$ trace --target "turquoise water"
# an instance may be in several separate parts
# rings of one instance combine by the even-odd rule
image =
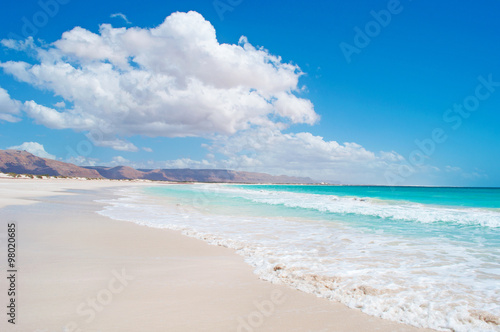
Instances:
[[[291,185],[225,185],[226,191],[204,192],[202,196],[198,195],[193,202],[194,187],[184,186],[155,187],[147,190],[154,195],[175,196],[179,203],[203,206],[208,211],[221,214],[278,217],[295,217],[312,220],[323,220],[339,222],[369,232],[382,232],[410,237],[421,237],[442,238],[493,247],[500,246],[500,189],[483,188],[390,187],[368,186],[313,186]],[[343,204],[343,209],[331,209],[331,204]],[[338,201],[329,201],[330,197],[338,198]],[[289,194],[286,198],[278,193]],[[372,202],[366,198],[377,199]]]
[[[372,186],[321,186],[313,185],[309,186],[285,185],[246,185],[239,187],[254,190],[265,190],[280,191],[309,194],[330,195],[358,197],[360,198],[365,197],[375,198],[383,200],[391,200],[413,202],[425,204],[433,204],[445,206],[479,207],[500,209],[500,188],[466,188],[444,187],[394,187]]]
[[[500,331],[500,190],[492,188],[441,188],[419,187],[244,185],[198,184],[194,185],[169,185],[138,189],[122,194],[126,197],[113,201],[103,214],[122,220],[128,220],[153,227],[178,229],[190,236],[201,238],[210,243],[235,248],[263,279],[286,285],[358,308],[369,314],[418,326],[457,331]]]

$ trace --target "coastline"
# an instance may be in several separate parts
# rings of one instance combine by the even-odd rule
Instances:
[[[355,309],[286,287],[260,280],[242,258],[231,249],[209,245],[203,241],[187,237],[176,231],[155,229],[115,220],[96,214],[104,206],[94,200],[113,197],[107,188],[122,186],[155,185],[151,183],[101,180],[97,181],[59,180],[0,179],[1,239],[6,237],[7,223],[14,221],[18,226],[19,284],[17,326],[6,325],[9,331],[64,331],[65,326],[68,331],[163,331],[167,330],[182,331],[354,331],[426,331],[367,315]],[[0,288],[6,290],[7,280],[2,280]],[[2,291],[1,301],[7,301],[6,292]],[[2,259],[2,269],[6,270],[5,259]],[[4,318],[0,326],[7,324]]]

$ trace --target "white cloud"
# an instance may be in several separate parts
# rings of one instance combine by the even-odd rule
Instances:
[[[35,142],[25,142],[18,146],[13,146],[6,149],[9,149],[25,151],[26,151],[33,154],[34,155],[42,158],[55,159],[57,158],[53,155],[52,155],[45,151],[44,147],[42,144]]]
[[[138,148],[133,144],[127,141],[120,139],[109,133],[109,126],[103,120],[92,115],[81,112],[76,109],[61,112],[51,108],[40,105],[33,101],[26,101],[24,104],[24,110],[28,116],[34,119],[36,123],[54,129],[58,129],[71,128],[80,131],[91,130],[85,135],[95,146],[109,147],[121,151],[138,151]]]
[[[110,15],[111,18],[115,18],[118,17],[124,20],[127,24],[131,24],[131,23],[123,13],[114,13]]]
[[[79,130],[84,130],[92,126],[97,125],[97,120],[96,118],[83,113],[79,113],[74,110],[60,112],[52,108],[37,104],[34,100],[24,102],[24,110],[28,116],[34,119],[37,124],[40,124],[52,129],[58,129],[71,128]]]
[[[121,156],[116,156],[114,157],[113,157],[111,162],[107,164],[109,164],[109,166],[120,166],[129,165],[131,161]]]
[[[153,149],[148,147],[142,147],[143,150],[147,152],[153,152]]]
[[[126,137],[134,135],[173,137],[199,136],[206,137],[214,134],[231,135],[254,126],[273,125],[272,118],[288,124],[298,123],[315,124],[319,119],[310,101],[296,96],[301,92],[297,82],[302,73],[298,66],[283,62],[280,57],[270,54],[267,50],[252,46],[245,37],[241,37],[238,44],[221,44],[217,41],[214,27],[199,14],[195,12],[170,14],[157,28],[115,28],[107,24],[101,25],[99,35],[78,27],[64,33],[61,39],[46,47],[34,47],[39,63],[33,64],[17,61],[0,63],[3,70],[21,81],[51,91],[73,105],[70,109],[55,110],[32,101],[25,102],[26,113],[38,123],[54,129],[70,128],[80,131],[94,131],[98,128],[106,133],[107,139],[96,144],[116,148],[124,144],[111,144],[115,138],[121,141]],[[4,41],[4,46],[21,48],[12,42]],[[127,147],[127,151],[138,149],[134,147]]]
[[[0,120],[11,122],[16,122],[21,120],[16,116],[20,113],[20,109],[21,103],[18,101],[12,99],[6,90],[0,87]]]
[[[217,164],[211,163],[205,160],[197,161],[198,160],[193,160],[189,158],[180,158],[182,159],[171,160],[167,161],[155,162],[149,165],[149,167],[153,166],[154,168],[167,169],[182,169],[186,168],[197,169],[206,169],[217,168]]]
[[[24,51],[35,48],[34,40],[32,36],[30,36],[25,40],[20,40],[4,39],[0,41],[1,44],[6,47],[12,49],[20,51]]]
[[[134,152],[138,151],[138,149],[134,144],[124,140],[118,139],[113,139],[111,140],[92,141],[95,145],[104,147],[108,147],[118,151],[123,151]]]
[[[226,158],[218,161],[216,167],[299,176],[309,176],[314,179],[321,180],[338,180],[344,183],[372,183],[385,184],[384,172],[395,169],[404,161],[403,157],[395,152],[372,152],[353,142],[340,143],[333,141],[327,141],[320,137],[307,132],[293,133],[283,133],[275,128],[266,128],[262,127],[243,131],[230,137],[219,135],[211,145],[205,145],[213,153],[221,154]]]
[[[387,171],[392,171],[395,176],[400,176],[400,170],[402,166],[407,165],[405,158],[394,151],[373,152],[356,143],[348,142],[342,143],[326,140],[322,137],[306,132],[294,133],[284,133],[273,127],[259,127],[243,131],[231,136],[219,135],[213,138],[210,143],[203,145],[208,151],[205,159],[195,160],[190,158],[162,161],[152,160],[140,162],[132,161],[117,156],[108,162],[97,162],[97,164],[111,166],[121,165],[144,169],[186,168],[197,169],[229,169],[241,171],[262,172],[277,175],[306,176],[318,181],[339,181],[345,184],[370,184],[393,185],[386,177]],[[422,176],[422,174],[432,174],[440,170],[430,165],[413,166],[412,174],[395,184],[413,183],[411,176]],[[86,159],[82,164],[90,164]]]
[[[56,103],[53,105],[57,108],[65,108],[66,106],[65,102],[63,101],[61,101]]]
[[[461,176],[461,177],[469,180],[482,179],[486,179],[490,176],[484,171],[480,169],[475,168],[472,170],[465,170],[459,167],[453,166],[448,166],[450,165],[446,166],[444,170],[449,173],[453,173],[454,176]]]
[[[449,165],[445,167],[445,171],[448,172],[461,172],[462,170],[461,168],[453,166],[449,166]]]
[[[66,162],[71,163],[80,166],[97,166],[101,165],[101,163],[99,159],[86,157],[82,156],[71,156],[71,157],[63,161]]]
[[[94,145],[98,146],[107,147],[120,151],[124,151],[135,152],[139,150],[134,144],[125,140],[119,139],[109,135],[105,134],[101,131],[96,130],[88,133],[86,136]]]
[[[268,173],[276,175],[307,176],[319,181],[324,180],[337,181],[353,184],[387,184],[384,173],[388,170],[393,170],[397,173],[397,169],[405,159],[394,151],[388,152],[372,152],[355,143],[341,143],[325,140],[321,137],[306,132],[296,133],[283,133],[275,128],[270,127],[266,128],[261,127],[239,132],[232,136],[219,135],[209,144],[203,146],[209,150],[206,159],[198,160],[187,158],[165,161],[152,161],[145,163],[129,163],[128,165],[137,168],[215,168]],[[423,166],[416,171],[421,172],[430,171]]]

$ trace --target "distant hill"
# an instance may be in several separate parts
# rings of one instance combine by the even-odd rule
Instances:
[[[288,183],[297,183],[304,184],[315,183],[312,179],[303,177],[275,176],[263,173],[258,173],[250,172],[215,169],[141,169],[137,170],[129,167],[119,166],[114,168],[106,167],[84,167],[90,169],[95,170],[100,173],[103,177],[111,179],[145,179],[158,181],[189,182],[213,182],[236,183],[277,183],[281,184]]]
[[[102,166],[82,167],[72,164],[45,158],[41,158],[25,151],[9,150],[0,150],[0,171],[6,173],[42,175],[94,178],[121,179],[143,179],[159,181],[186,182],[214,182],[237,183],[275,183],[279,184],[292,183],[298,183],[303,184],[316,183],[312,179],[303,177],[275,176],[263,173],[259,173],[218,169],[141,169],[137,170],[128,166],[106,167]]]
[[[77,166],[73,164],[63,162],[39,157],[25,151],[9,150],[0,150],[0,171],[6,173],[28,174],[39,175],[62,176],[97,178],[103,178],[97,171]]]
[[[98,166],[93,167],[83,167],[90,170],[94,170],[99,173],[102,177],[110,179],[143,179],[144,173],[133,168],[125,166],[110,167]]]

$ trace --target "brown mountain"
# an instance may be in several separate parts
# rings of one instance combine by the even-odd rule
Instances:
[[[10,172],[20,174],[48,175],[55,176],[87,177],[90,178],[103,178],[97,171],[77,166],[72,164],[45,158],[41,158],[25,151],[9,150],[0,150],[0,171],[6,173]]]
[[[137,170],[127,166],[107,167],[102,166],[84,167],[80,167],[69,163],[38,157],[25,151],[7,150],[0,150],[0,171],[6,173],[12,172],[19,174],[49,175],[54,176],[60,175],[65,176],[96,178],[121,179],[144,179],[160,181],[203,182],[250,183],[299,183],[303,184],[314,183],[312,179],[303,177],[275,176],[263,173],[259,173],[218,169],[141,169]]]
[[[96,171],[105,178],[112,179],[144,179],[144,173],[133,168],[126,166],[109,167],[99,166],[95,166],[93,167],[84,167],[87,169],[91,169]]]
[[[136,170],[132,168],[121,166],[112,168],[111,167],[85,167],[98,171],[104,177],[112,179],[145,179],[157,181],[190,182],[214,182],[237,183],[305,183],[315,183],[312,179],[308,178],[283,176],[275,176],[263,173],[258,173],[238,171],[215,169],[142,169]]]

